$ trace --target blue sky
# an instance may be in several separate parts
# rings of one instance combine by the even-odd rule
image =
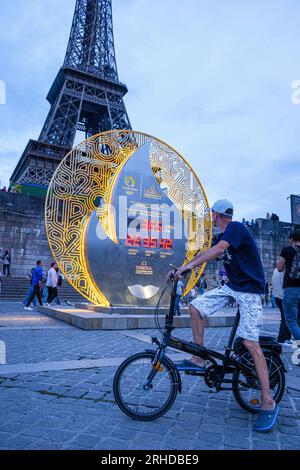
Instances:
[[[277,212],[282,220],[290,221],[289,194],[300,192],[299,160],[300,150],[300,106],[292,103],[292,83],[300,78],[300,2],[296,0],[186,0],[182,2],[171,0],[113,0],[115,41],[120,80],[127,84],[129,92],[125,99],[133,129],[149,133],[164,140],[181,152],[195,169],[207,193],[210,202],[225,197],[233,201],[238,219],[264,217],[267,211]],[[6,85],[6,105],[0,105],[0,178],[2,186],[6,184],[29,138],[37,138],[50,107],[45,98],[64,58],[76,0],[0,0],[0,55],[1,59],[0,78]]]

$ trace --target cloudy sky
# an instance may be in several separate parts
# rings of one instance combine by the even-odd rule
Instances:
[[[289,195],[300,193],[300,104],[292,104],[293,82],[300,79],[300,0],[113,0],[116,50],[120,80],[127,84],[129,92],[125,100],[133,128],[161,138],[182,153],[195,169],[207,193],[210,203],[217,198],[227,197],[235,204],[237,219],[264,217],[267,212],[276,212],[283,221],[290,221]],[[0,104],[0,178],[2,186],[6,184],[29,138],[38,138],[49,108],[45,98],[60,66],[63,62],[76,0],[0,0],[0,79],[6,83],[6,105]]]

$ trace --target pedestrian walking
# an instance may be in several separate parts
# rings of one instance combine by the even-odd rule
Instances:
[[[284,272],[284,276],[283,287],[284,291],[283,300],[283,306],[286,323],[292,336],[296,341],[300,339],[300,327],[298,323],[298,317],[300,298],[300,231],[293,231],[289,236],[288,240],[289,246],[282,249],[279,260],[277,262],[277,268],[279,272]]]
[[[61,305],[61,302],[59,296],[60,287],[61,287],[65,278],[61,272],[60,272],[58,267],[56,268],[57,276],[57,295],[55,299],[57,305]]]
[[[48,288],[46,284],[46,281],[42,290],[42,299],[43,305],[46,305],[48,297]]]
[[[189,293],[189,302],[190,302],[196,298],[197,297],[195,288],[192,288]]]
[[[11,256],[8,250],[6,250],[2,258],[3,262],[3,276],[5,276],[9,277],[10,275],[11,260]]]
[[[57,291],[58,278],[56,268],[57,270],[57,266],[55,262],[53,262],[52,264],[51,262],[51,267],[48,272],[46,284],[46,286],[48,290],[48,294],[47,301],[46,305],[49,306],[53,300],[57,297],[58,292]]]
[[[33,272],[35,268],[32,268],[30,274],[28,272],[28,277],[30,281],[30,286],[23,301],[20,303],[25,306],[26,306],[27,303],[31,296],[33,291],[32,280]],[[36,299],[34,298],[32,302],[35,307],[36,305]]]
[[[205,274],[203,273],[200,278],[197,284],[199,294],[202,295],[204,294],[206,289],[207,289],[207,284],[205,276]]]
[[[42,286],[43,272],[42,268],[43,262],[39,259],[36,264],[37,264],[36,268],[34,270],[32,275],[32,279],[31,284],[32,282],[33,289],[32,293],[26,304],[25,309],[26,310],[33,310],[30,306],[33,299],[37,296],[40,305],[42,306],[41,288]]]
[[[175,305],[175,316],[180,316],[180,300],[182,296],[183,292],[183,286],[184,286],[182,281],[180,279],[178,282],[176,294]]]
[[[284,272],[279,272],[276,267],[273,273],[272,281],[273,293],[277,307],[279,308],[281,315],[281,321],[277,341],[283,344],[290,345],[291,338],[291,334],[285,320],[285,317],[283,307],[283,297],[284,293],[283,290]]]
[[[273,309],[277,307],[275,300],[274,293],[274,291],[272,283],[270,285],[270,294],[271,304]]]

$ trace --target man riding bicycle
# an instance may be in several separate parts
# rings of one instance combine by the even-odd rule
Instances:
[[[200,346],[204,346],[204,318],[214,313],[228,304],[234,298],[239,305],[241,317],[238,334],[243,340],[245,346],[252,356],[256,371],[261,387],[261,408],[254,429],[258,431],[265,431],[274,428],[279,411],[278,405],[272,400],[270,392],[269,375],[266,360],[259,344],[259,330],[262,323],[263,314],[261,296],[265,289],[265,279],[261,260],[255,242],[247,228],[241,223],[232,221],[233,215],[233,204],[225,199],[216,202],[211,209],[213,225],[219,229],[221,233],[216,244],[179,269],[176,274],[177,278],[196,267],[220,257],[222,257],[229,282],[225,285],[207,292],[199,296],[191,302],[189,308],[194,342]],[[190,361],[184,361],[183,365],[196,370],[205,371],[206,363],[198,357],[193,356]]]

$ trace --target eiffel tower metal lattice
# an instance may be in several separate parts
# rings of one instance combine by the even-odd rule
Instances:
[[[54,172],[59,163],[72,148],[77,130],[85,132],[86,137],[105,131],[113,129],[132,129],[124,103],[123,98],[128,91],[127,87],[119,81],[115,55],[112,14],[112,0],[76,0],[75,11],[67,50],[63,66],[58,73],[48,94],[47,99],[52,105],[38,140],[30,140],[11,177],[11,186],[19,185],[21,192],[34,194],[36,187],[47,187]]]

